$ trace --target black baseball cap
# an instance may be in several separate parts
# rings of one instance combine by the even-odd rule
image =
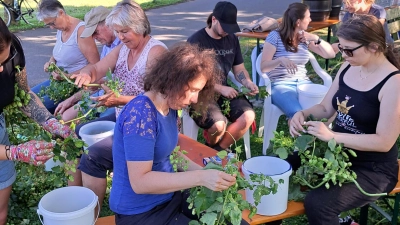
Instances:
[[[221,25],[222,28],[225,32],[230,34],[235,33],[240,31],[240,29],[237,23],[237,9],[235,5],[230,2],[225,1],[221,1],[216,4],[216,5],[213,11],[213,16],[218,20]]]

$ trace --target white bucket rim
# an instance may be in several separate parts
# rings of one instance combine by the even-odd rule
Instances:
[[[326,94],[329,89],[329,88],[321,84],[304,84],[297,86],[297,91],[300,93],[302,93],[308,96],[322,96],[326,95]],[[307,87],[308,86],[317,86],[318,88],[322,88],[323,86],[323,92],[322,90],[318,92],[306,91],[301,88]]]
[[[114,134],[114,128],[112,129],[108,131],[98,134],[87,134],[83,133],[85,130],[85,126],[87,130],[88,127],[96,126],[96,124],[103,123],[113,124],[113,125],[115,128],[115,122],[111,121],[96,121],[84,125],[80,128],[79,132],[79,136],[81,137],[85,136],[84,137],[96,135],[99,138],[107,137],[111,135],[109,134]]]
[[[253,172],[249,170],[245,167],[245,163],[250,160],[255,158],[262,157],[267,157],[279,159],[288,164],[286,165],[289,165],[289,168],[286,170],[284,172],[271,175],[269,174],[265,174],[263,175],[270,176],[275,176],[282,175],[292,170],[292,166],[287,161],[276,157],[270,156],[256,156],[245,160],[242,165],[242,171],[243,169],[245,170],[250,174],[259,174],[254,172]]]
[[[65,220],[65,218],[72,219],[77,218],[85,214],[90,210],[94,209],[98,202],[98,197],[93,191],[89,189],[84,187],[74,186],[67,186],[69,187],[64,187],[53,190],[47,193],[43,196],[39,202],[37,213],[42,216],[47,217],[54,220]],[[49,211],[42,206],[42,200],[45,196],[53,191],[61,189],[66,189],[64,188],[69,188],[69,189],[73,188],[86,189],[92,191],[89,193],[92,193],[94,198],[90,204],[81,209],[65,213],[58,213]]]

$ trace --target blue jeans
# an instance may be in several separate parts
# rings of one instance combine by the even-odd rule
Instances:
[[[272,98],[272,104],[276,105],[280,109],[281,109],[288,118],[292,118],[294,114],[298,111],[303,110],[299,102],[298,97],[297,86],[300,85],[313,83],[309,80],[301,79],[302,80],[296,79],[298,80],[292,80],[272,82],[271,84]]]
[[[56,108],[59,103],[52,100],[46,95],[42,97],[42,101],[44,105],[48,110],[53,115]],[[39,96],[40,90],[41,92],[42,87],[48,87],[50,84],[50,80],[47,80],[43,82],[35,86],[36,87],[31,88],[32,92]]]

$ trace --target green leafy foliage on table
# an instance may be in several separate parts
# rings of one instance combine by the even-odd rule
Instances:
[[[239,158],[238,156],[241,152],[240,147],[236,147],[235,150],[238,154],[236,156],[228,161],[225,166],[209,163],[203,169],[213,169],[223,171],[229,174],[236,176],[236,183],[224,191],[215,192],[203,186],[191,188],[190,192],[190,196],[187,200],[189,204],[189,209],[192,209],[192,213],[200,218],[200,221],[191,221],[188,225],[198,225],[202,224],[211,225],[224,225],[228,224],[239,225],[242,219],[242,211],[246,209],[250,210],[249,218],[253,217],[256,213],[257,209],[256,207],[261,200],[261,197],[267,195],[277,193],[278,184],[270,177],[260,174],[251,174],[250,177],[251,181],[244,179],[240,174],[238,167]],[[255,205],[252,205],[241,197],[238,191],[248,188],[254,191],[253,197],[255,201]],[[216,154],[222,159],[226,158],[228,152],[222,151]],[[283,179],[278,182],[282,183]]]
[[[297,200],[302,196],[299,192],[301,186],[306,186],[309,188],[314,189],[324,185],[328,190],[332,184],[341,186],[345,183],[353,182],[363,194],[370,196],[377,196],[388,195],[385,193],[371,194],[364,191],[356,181],[357,177],[355,172],[351,170],[352,162],[351,164],[349,155],[356,157],[357,155],[353,150],[343,147],[343,144],[339,144],[333,139],[328,142],[325,142],[320,140],[314,136],[305,133],[293,139],[289,142],[283,131],[278,132],[274,131],[274,137],[271,141],[273,144],[273,152],[281,158],[285,159],[296,150],[301,160],[301,165],[294,173],[292,177],[292,183],[290,186],[290,191],[292,191],[292,199]]]

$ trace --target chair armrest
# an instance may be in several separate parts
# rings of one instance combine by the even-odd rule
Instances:
[[[240,89],[243,85],[238,81],[236,79],[233,73],[233,72],[230,71],[228,74],[228,80],[229,78],[232,82],[233,83]]]
[[[257,58],[256,63],[256,65],[257,75],[261,76],[261,77],[264,81],[264,83],[266,87],[266,91],[270,94],[271,94],[271,82],[267,74],[261,71],[261,64],[262,54],[261,52]]]
[[[319,64],[314,55],[310,52],[309,53],[309,59],[312,66],[315,72],[320,76],[323,81],[324,85],[325,86],[329,88],[332,84],[332,78],[326,71],[321,68]]]

